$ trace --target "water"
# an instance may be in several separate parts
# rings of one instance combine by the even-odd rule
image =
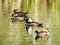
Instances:
[[[43,8],[43,4],[42,7],[40,7],[41,8],[41,10],[38,10],[41,13],[37,14],[36,12],[34,12],[35,10],[34,10],[34,7],[32,7],[32,9],[30,11],[32,11],[32,12],[30,12],[29,16],[32,17],[33,21],[36,21],[39,22],[39,23],[42,22],[43,23],[44,27],[48,27],[50,31],[51,34],[51,36],[47,42],[42,41],[41,39],[38,39],[36,42],[34,38],[35,38],[35,30],[37,29],[37,30],[42,30],[41,28],[35,28],[33,29],[32,35],[30,35],[27,33],[26,29],[25,29],[24,22],[15,22],[15,23],[12,23],[10,19],[10,15],[12,11],[11,10],[10,8],[5,7],[0,4],[1,7],[0,7],[0,45],[60,45],[60,36],[59,35],[60,35],[60,22],[59,19],[60,19],[59,17],[60,17],[60,13],[59,10],[58,10],[54,8],[54,5],[53,8],[47,11],[47,13],[45,12],[46,10]],[[34,17],[34,16],[37,16],[37,17]],[[32,4],[32,5],[34,5]],[[36,15],[35,14],[36,13]],[[39,15],[39,14],[41,14]],[[12,8],[13,9],[13,8]],[[37,16],[38,15],[38,16]],[[38,18],[37,18],[38,17]]]

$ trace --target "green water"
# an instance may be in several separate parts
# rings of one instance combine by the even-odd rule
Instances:
[[[58,5],[58,9],[56,8],[56,5],[54,3],[51,5],[51,8],[48,8],[48,10],[47,11],[44,9],[43,5],[41,5],[42,4],[42,2],[40,2],[40,4],[41,6],[39,6],[39,10],[38,11],[39,12],[38,19],[40,20],[38,21],[40,23],[40,22],[43,23],[44,27],[48,25],[49,26],[50,32],[51,33],[51,36],[47,42],[42,41],[41,39],[38,39],[37,41],[34,40],[34,31],[33,32],[32,36],[30,36],[25,29],[25,26],[24,26],[24,21],[23,22],[15,22],[15,23],[11,23],[11,20],[10,20],[10,14],[12,12],[11,9],[10,9],[11,7],[8,6],[9,8],[7,8],[2,6],[2,7],[0,7],[0,45],[60,45],[60,36],[59,36],[60,35],[60,20],[59,19],[60,19],[60,9]],[[34,17],[34,15],[35,14],[34,11],[35,11],[34,6],[35,3],[34,2],[35,0],[33,0],[31,4],[29,3],[29,5],[31,5],[31,8],[29,8],[30,6],[27,5],[27,7],[26,7],[26,1],[25,4],[23,8],[22,11],[24,11],[24,12],[26,11],[29,10],[28,16],[31,17],[33,20],[38,17]],[[40,30],[40,28],[39,29]],[[42,1],[42,0],[41,1]],[[2,7],[3,7],[3,8]],[[28,8],[28,9],[27,8]],[[30,9],[30,10],[29,9]],[[36,21],[36,20],[35,20]],[[33,30],[34,30],[34,29]]]

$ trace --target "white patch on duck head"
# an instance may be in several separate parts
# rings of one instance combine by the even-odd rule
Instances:
[[[32,22],[32,19],[30,18],[29,17],[28,22]]]

